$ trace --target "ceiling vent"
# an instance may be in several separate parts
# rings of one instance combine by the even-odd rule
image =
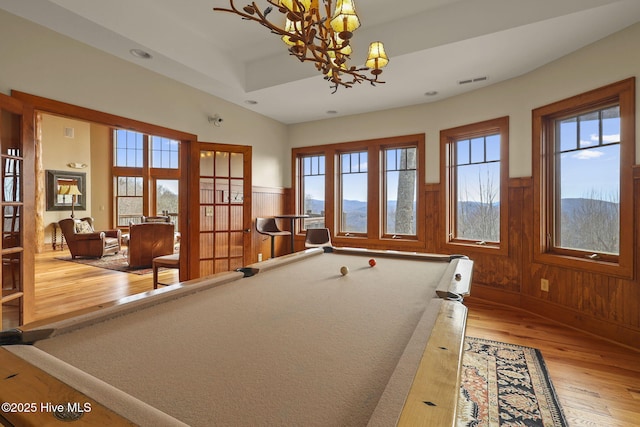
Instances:
[[[462,80],[458,81],[458,84],[461,85],[479,82],[485,81],[489,78],[486,76],[482,76],[484,77],[479,77],[475,78]]]

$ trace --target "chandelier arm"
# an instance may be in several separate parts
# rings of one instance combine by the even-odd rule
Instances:
[[[347,68],[345,64],[350,58],[350,54],[340,52],[350,44],[348,39],[342,40],[328,23],[331,13],[332,0],[324,0],[326,17],[322,17],[319,7],[311,7],[307,11],[300,0],[294,0],[297,10],[293,11],[280,4],[280,0],[266,0],[270,6],[261,11],[254,1],[239,10],[235,5],[234,0],[229,0],[230,8],[213,7],[214,11],[233,13],[247,20],[256,22],[267,28],[273,33],[282,36],[295,43],[289,49],[290,54],[298,58],[301,62],[310,61],[315,63],[317,69],[325,74],[325,79],[333,83],[331,87],[334,94],[340,86],[351,87],[356,83],[367,81],[373,85],[385,82],[377,80],[381,70],[375,68],[372,78],[360,72],[369,70],[369,67],[359,68],[353,67]],[[283,14],[285,10],[295,18],[293,29],[287,30],[273,23],[265,16],[272,11],[274,6]],[[342,75],[351,75],[352,81],[343,81]]]
[[[309,49],[313,52],[313,57],[298,57],[301,62],[307,61],[318,62],[328,66],[333,72],[331,77],[325,77],[330,81],[337,85],[341,85],[347,87],[351,87],[355,82],[360,83],[363,81],[367,81],[373,84],[378,83],[385,83],[378,80],[378,75],[371,77],[359,72],[368,70],[368,68],[346,69],[342,69],[329,61],[323,56],[317,54],[316,49]],[[343,81],[340,77],[341,74],[349,75],[353,77],[353,81],[347,82]]]
[[[257,3],[253,2],[244,8],[251,7],[257,17],[253,15],[240,10],[234,5],[234,0],[230,0],[230,4],[231,8],[222,8],[216,7],[212,9],[215,11],[233,13],[238,15],[247,20],[256,22],[268,28],[273,32],[281,36],[290,35],[290,33],[282,29],[269,21],[256,4]],[[280,5],[273,0],[267,0],[268,3],[276,7],[280,8]]]

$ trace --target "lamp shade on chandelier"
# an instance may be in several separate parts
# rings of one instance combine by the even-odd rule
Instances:
[[[354,31],[361,25],[353,0],[337,0],[333,8],[333,0],[266,0],[269,5],[262,11],[254,1],[239,10],[233,0],[229,0],[229,8],[214,8],[215,11],[229,12],[239,15],[245,20],[254,21],[266,27],[273,33],[279,35],[287,46],[290,53],[302,62],[311,61],[331,84],[335,92],[340,86],[351,87],[356,83],[367,81],[373,85],[384,82],[377,80],[389,60],[381,41],[370,43],[368,56],[364,67],[348,66],[347,62],[352,52],[350,41]],[[281,14],[272,22],[267,16],[275,9]],[[324,11],[320,7],[320,2],[324,5]]]

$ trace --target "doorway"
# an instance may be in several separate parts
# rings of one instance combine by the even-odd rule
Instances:
[[[220,272],[234,270],[248,264],[251,241],[251,147],[246,146],[206,143],[198,143],[194,155],[193,163],[198,165],[198,196],[194,199],[197,203],[198,230],[197,267],[199,277]]]
[[[28,106],[31,115],[23,120],[26,129],[22,133],[30,138],[25,147],[25,162],[22,170],[22,178],[25,182],[24,189],[32,191],[30,194],[24,193],[24,204],[30,203],[30,209],[24,208],[25,212],[35,213],[22,220],[31,220],[33,225],[24,228],[24,232],[32,233],[28,238],[24,237],[23,260],[23,295],[14,299],[24,302],[21,307],[19,324],[29,323],[34,320],[35,293],[35,256],[38,247],[44,247],[45,228],[51,224],[43,218],[45,211],[44,199],[37,209],[34,200],[37,194],[44,198],[46,194],[45,177],[36,175],[36,170],[45,171],[42,167],[36,168],[36,147],[34,111],[58,117],[67,117],[108,129],[132,129],[150,135],[157,135],[179,142],[183,148],[180,153],[180,165],[188,165],[190,145],[196,139],[195,135],[169,129],[51,100],[13,90],[12,97],[6,97],[12,104]],[[110,178],[100,181],[99,190],[93,191],[92,187],[97,188],[95,182],[86,190],[91,197],[105,197],[100,207],[85,213],[98,216],[103,212],[106,217],[104,224],[113,228],[115,217],[113,209],[113,190],[114,184]],[[88,162],[68,158],[65,162],[64,170],[72,170],[86,163],[91,163],[87,169],[102,168],[102,176],[110,176],[112,154],[107,140],[104,153]],[[177,182],[180,195],[178,209],[170,213],[187,212],[188,204],[188,180],[183,174],[177,177],[163,176],[159,177]],[[180,281],[189,280],[188,256],[181,257]],[[188,231],[186,215],[179,215],[177,228]],[[181,245],[189,245],[189,233],[182,232]],[[85,304],[94,305],[107,301],[98,301],[88,298]],[[156,199],[153,206],[159,206],[160,201]],[[78,280],[89,281],[88,276]],[[42,237],[38,242],[36,236]],[[58,229],[58,244],[60,238]]]

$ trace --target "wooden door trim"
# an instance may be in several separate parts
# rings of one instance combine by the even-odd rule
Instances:
[[[33,106],[35,110],[57,115],[70,117],[117,128],[128,129],[134,130],[143,133],[167,137],[173,139],[192,141],[197,140],[197,135],[144,122],[124,117],[54,100],[18,91],[12,90],[10,95],[14,98]]]
[[[180,197],[179,206],[184,215],[179,215],[179,224],[181,231],[181,246],[188,248],[190,239],[188,212],[190,194],[188,190],[190,183],[188,171],[190,170],[190,148],[197,140],[197,135],[120,116],[22,92],[12,89],[11,96],[6,98],[17,108],[24,104],[31,106],[32,110],[86,121],[111,127],[134,130],[142,133],[156,135],[178,140],[185,146],[181,151],[181,162],[179,192],[187,197]],[[190,279],[188,264],[190,252],[181,250],[180,281]],[[34,139],[33,128],[29,138]]]
[[[200,204],[199,189],[200,170],[199,159],[201,150],[239,152],[243,153],[243,189],[244,193],[243,206],[243,230],[249,230],[249,235],[245,234],[243,238],[243,265],[250,264],[251,256],[252,200],[252,147],[247,145],[227,144],[200,141],[196,141],[192,146],[190,158],[189,190],[191,191],[188,212],[197,212],[196,216],[189,221],[189,231],[193,238],[189,245],[188,251],[189,255],[189,273],[191,278],[199,277],[200,266],[199,227]]]

